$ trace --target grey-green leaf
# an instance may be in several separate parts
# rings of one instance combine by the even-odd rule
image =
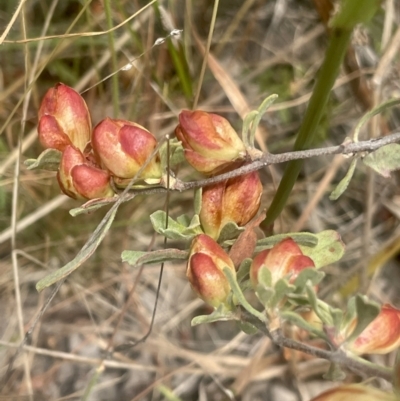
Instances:
[[[332,192],[329,197],[330,200],[336,200],[344,193],[348,186],[352,178],[357,164],[358,158],[354,158],[351,163],[349,168],[346,174],[336,187]]]
[[[371,168],[379,174],[386,178],[390,177],[390,172],[400,169],[400,144],[388,144],[369,154],[363,159],[364,164]]]
[[[300,245],[301,250],[305,255],[310,257],[314,262],[316,268],[320,268],[327,265],[334,263],[339,260],[344,254],[345,248],[344,244],[341,239],[340,234],[333,230],[327,230],[316,234],[318,241],[317,246],[312,248],[306,246]]]
[[[28,170],[38,169],[42,169],[52,171],[58,171],[59,165],[61,160],[62,154],[59,150],[53,149],[47,149],[41,153],[37,159],[29,159],[25,160],[24,164],[26,165]]]
[[[188,252],[175,249],[162,249],[164,250],[150,251],[152,252],[133,251],[127,250],[123,251],[121,257],[123,262],[126,262],[133,266],[139,266],[137,265],[147,264],[158,263],[175,260],[186,260],[188,257]]]
[[[375,302],[370,300],[365,296],[357,294],[355,298],[355,304],[357,316],[357,321],[356,326],[350,336],[345,340],[350,342],[355,340],[365,329],[378,315],[380,311],[380,306]]]
[[[97,227],[90,238],[76,256],[76,257],[64,266],[42,279],[35,285],[38,292],[61,280],[66,277],[74,271],[88,259],[94,252],[102,241],[111,226],[119,207],[115,207],[110,209],[99,225]]]

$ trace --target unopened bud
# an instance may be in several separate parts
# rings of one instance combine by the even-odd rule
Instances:
[[[48,90],[43,99],[38,114],[39,121],[38,128],[39,139],[43,147],[55,149],[62,151],[68,146],[72,145],[83,152],[90,139],[91,129],[91,118],[86,104],[83,98],[73,89],[59,82],[55,87]]]
[[[222,229],[227,223],[231,222],[235,223],[239,226],[243,226],[249,222],[255,215],[259,209],[263,187],[259,178],[258,172],[253,172],[242,176],[235,177],[225,181],[204,187],[202,195],[202,203],[200,215],[200,221],[205,233],[215,239],[219,239],[218,238]]]
[[[266,268],[271,271],[272,278],[272,282],[275,283],[281,278],[290,275],[290,280],[292,283],[303,269],[315,266],[313,260],[307,256],[305,256],[296,242],[291,238],[286,238],[271,248],[260,252],[253,260],[250,270],[250,278],[254,288],[258,282],[258,276],[260,268]]]
[[[365,354],[385,354],[397,349],[400,345],[400,310],[397,309],[388,304],[384,304],[379,314],[352,343],[344,343],[344,347],[349,350],[358,355]],[[345,331],[348,333],[356,326],[356,319],[349,324]]]
[[[204,233],[194,238],[190,251],[187,272],[188,279],[193,289],[201,299],[215,308],[222,304],[226,304],[228,296],[230,292],[230,284],[223,271],[225,267],[229,268],[236,275],[234,266],[232,261],[222,248],[211,238]]]
[[[72,146],[67,146],[63,153],[57,178],[61,189],[67,196],[76,199],[91,199],[109,197],[114,195],[109,182],[109,173],[95,166],[89,159],[84,156],[80,150]]]
[[[175,131],[177,137],[182,143],[187,161],[199,172],[210,175],[215,174],[225,169],[234,161],[242,159],[245,155],[245,146],[235,131],[226,119],[218,115],[197,110],[195,111],[183,110],[179,116],[179,124]]]
[[[113,119],[107,118],[103,120],[94,128],[92,138],[92,145],[96,154],[107,169],[118,179],[130,179],[134,177],[142,166],[147,163],[146,167],[138,178],[146,180],[159,180],[161,176],[161,167],[157,156],[149,159],[157,145],[155,137],[147,130],[138,124],[125,120]]]

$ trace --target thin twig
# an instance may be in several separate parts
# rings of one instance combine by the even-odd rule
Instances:
[[[308,345],[283,336],[280,329],[271,331],[267,328],[265,324],[243,309],[242,308],[241,320],[252,324],[258,328],[261,332],[273,340],[275,344],[281,347],[287,348],[302,352],[315,357],[321,358],[340,365],[349,369],[357,373],[364,373],[371,377],[377,377],[382,378],[390,382],[393,378],[393,374],[391,369],[371,363],[355,356],[350,357],[343,351],[339,349],[331,351]]]

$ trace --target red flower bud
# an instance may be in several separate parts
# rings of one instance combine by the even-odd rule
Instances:
[[[328,390],[316,397],[310,401],[395,401],[397,400],[396,396],[392,393],[387,393],[375,388],[369,387],[365,385],[359,384],[353,384],[349,385],[343,385],[333,389]]]
[[[228,281],[224,274],[223,270],[226,266],[236,275],[235,268],[232,261],[222,248],[212,239],[203,233],[194,238],[189,254],[189,258],[187,270],[187,277],[193,289],[198,295],[202,299],[207,303],[215,308],[222,304],[226,303],[230,290],[230,286]]]
[[[65,194],[75,199],[91,199],[109,197],[114,195],[109,182],[109,173],[97,167],[83,155],[80,150],[72,146],[67,146],[63,153],[57,178],[61,189]]]
[[[83,98],[73,89],[59,82],[55,87],[48,90],[43,99],[38,114],[39,122],[38,127],[39,139],[43,147],[57,149],[62,151],[71,144],[83,152],[90,139],[91,127],[92,129],[90,115],[87,106]]]
[[[193,111],[183,110],[179,116],[179,124],[175,131],[176,136],[182,143],[187,161],[198,171],[207,174],[214,174],[224,169],[234,161],[243,158],[245,154],[245,146],[235,131],[226,119],[218,115],[197,110]]]
[[[248,174],[230,179],[219,183],[203,187],[202,204],[200,215],[200,221],[206,234],[217,240],[220,233],[226,223],[233,222],[240,226],[244,226],[252,219],[259,209],[263,187],[259,178],[258,172],[253,172]]]
[[[253,260],[250,270],[250,278],[254,288],[258,282],[258,273],[261,268],[266,268],[270,270],[272,277],[272,282],[275,283],[280,279],[290,274],[290,280],[292,283],[302,270],[308,267],[314,267],[315,265],[311,258],[303,254],[300,248],[294,240],[290,238],[286,238],[271,248],[260,252]]]
[[[94,128],[92,138],[92,145],[94,150],[104,165],[114,176],[124,179],[129,179],[133,178],[151,155],[156,147],[157,142],[154,136],[147,130],[143,127],[135,123],[124,120],[105,118]],[[157,157],[154,157],[147,165],[139,178],[146,180],[159,180],[161,176],[161,168]]]
[[[400,310],[397,309],[388,304],[384,304],[379,314],[354,341],[348,344],[344,344],[345,347],[357,355],[366,354],[385,354],[394,350],[400,346]],[[348,336],[348,333],[352,331],[356,324],[356,319],[349,324],[349,326],[338,337],[343,339]],[[336,342],[340,342],[338,338],[337,337]]]

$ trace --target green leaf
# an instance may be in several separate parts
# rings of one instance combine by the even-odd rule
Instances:
[[[69,212],[70,215],[74,217],[81,214],[86,214],[97,210],[101,208],[101,207],[108,206],[112,203],[115,203],[115,197],[113,198],[100,198],[91,200],[87,202],[79,207],[71,209]]]
[[[352,30],[357,24],[364,23],[368,22],[372,18],[379,8],[382,0],[342,0],[339,4],[339,10],[332,20],[330,24],[331,28],[334,28],[342,30]]]
[[[269,96],[262,102],[257,111],[258,112],[255,116],[253,120],[251,125],[251,129],[249,138],[249,142],[251,147],[254,147],[254,140],[256,132],[257,129],[263,116],[267,110],[274,102],[278,97],[278,95],[277,94],[273,94]]]
[[[255,109],[246,115],[243,121],[242,132],[242,140],[245,145],[246,148],[250,147],[254,147],[254,143],[250,143],[250,127],[254,119],[258,113]]]
[[[235,239],[239,236],[240,233],[244,231],[244,227],[239,227],[236,223],[232,222],[228,222],[230,223],[225,224],[220,233],[218,240],[219,243],[223,243],[228,240]]]
[[[35,285],[38,292],[63,279],[73,272],[91,256],[100,244],[111,226],[119,207],[115,207],[110,209],[106,215],[93,233],[90,238],[79,252],[74,259],[61,268],[42,279]]]
[[[271,248],[283,240],[287,238],[292,238],[297,244],[309,247],[313,247],[317,246],[318,242],[318,237],[316,234],[305,232],[299,232],[295,233],[289,233],[276,235],[267,237],[257,241],[257,245],[255,249],[255,253],[261,252],[262,250]]]
[[[356,127],[355,127],[353,136],[355,142],[358,142],[359,134],[361,129],[366,122],[372,117],[390,108],[400,104],[400,99],[396,98],[395,99],[391,99],[379,105],[365,114],[359,121]]]
[[[41,153],[37,159],[29,159],[25,160],[24,164],[26,165],[28,170],[38,169],[42,169],[52,171],[58,171],[62,155],[61,151],[54,149],[47,149]]]
[[[179,216],[178,216],[176,220],[178,224],[179,224],[185,227],[189,226],[191,220],[189,215],[184,214]]]
[[[177,222],[170,217],[168,217],[168,228],[166,228],[166,212],[159,210],[150,215],[150,219],[154,229],[157,233],[161,234],[170,239],[175,240],[190,240],[197,235],[203,233],[200,227],[198,217],[194,216],[191,221],[189,226],[186,226]],[[180,221],[186,224],[187,220],[181,216]]]
[[[235,276],[233,272],[226,266],[223,270],[224,274],[229,281],[230,287],[232,292],[236,298],[238,303],[244,307],[247,311],[257,318],[263,322],[267,322],[266,316],[251,306],[245,298],[239,286]]]
[[[216,309],[209,315],[201,315],[196,317],[192,319],[191,324],[193,326],[200,325],[198,324],[212,323],[217,321],[221,321],[236,320],[236,318],[235,314],[228,310],[226,308],[224,305],[221,305]]]
[[[357,321],[356,326],[349,337],[345,341],[351,342],[355,340],[365,329],[378,315],[380,312],[380,306],[375,302],[370,300],[365,296],[357,294],[355,298],[355,304],[357,317]]]
[[[162,145],[159,150],[161,167],[162,167],[162,171],[167,171],[168,165],[168,155],[169,157],[169,167],[172,168],[177,165],[185,161],[184,153],[183,148],[180,141],[175,138],[169,140],[169,155],[168,152],[168,144],[166,140]]]
[[[253,260],[249,258],[245,258],[241,263],[237,272],[237,281],[240,283],[246,278],[248,277],[250,268],[252,261]]]
[[[390,177],[390,172],[400,169],[400,144],[388,144],[367,155],[363,160],[364,164],[371,168],[379,174],[386,178]]]
[[[198,215],[200,215],[202,203],[202,187],[195,189],[194,194],[194,213]]]
[[[345,248],[344,244],[341,239],[340,234],[333,230],[327,230],[316,234],[317,239],[318,237],[318,242],[317,246],[312,248],[299,244],[302,251],[305,255],[310,257],[314,262],[316,268],[320,268],[327,265],[334,263],[341,259],[344,254]]]
[[[305,287],[311,307],[324,324],[325,324],[329,327],[334,326],[331,311],[331,307],[327,304],[317,298],[314,288],[310,284]]]
[[[280,313],[280,317],[285,320],[286,320],[299,327],[316,336],[325,340],[328,339],[326,335],[323,331],[319,330],[311,324],[308,322],[301,316],[297,313],[290,311],[284,311]]]
[[[346,174],[342,180],[341,180],[337,186],[332,192],[329,197],[330,200],[336,200],[344,193],[348,186],[352,178],[357,164],[358,158],[354,158],[351,162],[350,166]]]
[[[282,300],[286,295],[294,292],[295,290],[295,286],[291,284],[285,279],[281,278],[276,283],[274,287],[274,293],[272,297],[269,302],[269,307],[271,308],[275,308]]]
[[[258,278],[258,284],[266,288],[272,288],[272,276],[271,272],[268,268],[263,265],[259,270],[257,280]]]
[[[126,250],[122,252],[121,257],[123,262],[126,262],[133,266],[139,266],[137,265],[147,264],[158,263],[175,260],[186,260],[188,257],[188,252],[175,249],[164,249],[162,250],[153,251],[149,252],[135,251]]]
[[[256,287],[255,292],[256,290],[256,295],[260,302],[264,307],[266,310],[269,306],[269,303],[271,298],[274,296],[275,292],[273,288],[271,287],[265,287],[259,284]]]
[[[239,328],[246,334],[251,335],[258,333],[258,331],[257,327],[247,322],[238,321]]]
[[[297,293],[299,293],[303,292],[305,287],[309,281],[310,285],[314,286],[320,283],[326,274],[313,268],[305,268],[307,269],[302,270],[296,279],[295,278],[294,284]]]

